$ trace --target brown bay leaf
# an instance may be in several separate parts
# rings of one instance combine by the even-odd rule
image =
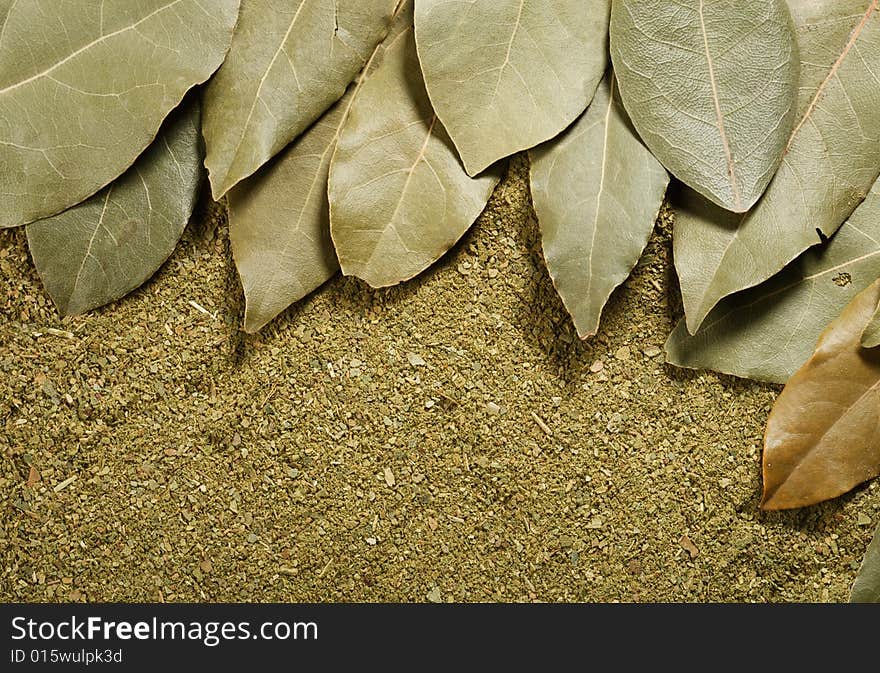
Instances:
[[[607,66],[607,38],[611,0],[495,0],[491,2],[449,2],[445,0],[416,0],[416,38],[421,65],[433,107],[453,140],[469,175],[477,175],[501,158],[535,146],[559,134],[575,120],[589,104]]]
[[[202,160],[198,101],[193,97],[168,117],[157,139],[120,178],[93,197],[57,215],[28,225],[26,229],[30,252],[43,283],[62,315],[80,314],[120,298],[150,278],[172,253],[192,213],[202,177]]]
[[[695,335],[690,335],[683,320],[678,324],[666,343],[667,361],[677,366],[695,369],[706,368],[741,377],[779,383],[786,382],[809,357],[821,332],[857,294],[880,276],[880,180],[865,200],[827,243],[810,250],[771,279],[756,287],[726,298],[713,310]]]
[[[292,3],[273,0],[242,0],[241,14],[227,59],[206,88],[204,99],[204,131],[207,149],[206,163],[215,199],[219,199],[234,185],[251,174],[303,132],[342,96],[386,33],[399,0],[298,0]]]
[[[488,171],[478,178],[469,177],[460,163],[452,142],[431,106],[422,78],[411,24],[389,43],[379,64],[365,81],[351,108],[331,162],[329,184],[331,235],[343,273],[361,278],[373,287],[391,286],[414,277],[446,253],[467,230],[485,206],[501,175],[498,170]]]
[[[765,435],[763,459],[764,488],[762,509],[787,509],[807,506],[839,496],[880,473],[880,350],[862,348],[860,341],[863,330],[880,303],[880,281],[876,281],[855,298],[821,335],[813,355],[789,381],[777,400],[768,421]]]
[[[755,286],[773,276],[808,248],[820,243],[822,237],[831,236],[863,200],[880,172],[880,0],[789,0],[798,29],[801,58],[801,87],[798,121],[789,140],[781,166],[760,201],[744,216],[734,216],[687,189],[677,201],[674,240],[675,265],[679,276],[689,332],[695,333],[714,306],[727,295]]]
[[[761,197],[779,165],[795,122],[799,61],[794,25],[785,0],[655,0],[616,0],[611,7],[611,54],[619,80],[622,100],[643,141],[672,174],[723,209],[745,213]]]
[[[126,171],[155,138],[165,117],[177,106],[190,88],[205,81],[220,65],[230,44],[240,0],[216,0],[208,6],[201,0],[81,0],[61,3],[44,0],[0,0],[0,227],[16,226],[51,216],[90,197]]]
[[[644,146],[631,127],[619,99],[610,70],[587,111],[560,137],[530,151],[532,195],[541,230],[544,257],[555,286],[574,321],[580,338],[586,338],[597,333],[602,311],[612,291],[629,276],[646,245],[663,201],[669,178],[662,166]]]

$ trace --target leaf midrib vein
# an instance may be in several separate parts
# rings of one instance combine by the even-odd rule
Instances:
[[[793,131],[786,146],[785,153],[789,152],[794,141],[803,127],[811,117],[827,87],[837,74],[841,66],[857,42],[873,13],[877,10],[880,0],[872,0],[861,20],[854,29],[847,44],[820,86],[802,118]]]
[[[609,101],[605,115],[602,154],[602,165],[597,195],[590,246],[588,257],[588,281],[586,293],[587,300],[589,301],[592,288],[593,272],[593,264],[595,245],[599,223],[599,216],[601,209],[607,171],[608,157],[608,147],[610,131],[610,120],[614,102],[614,90],[615,78],[613,74],[610,79],[609,90]]]
[[[110,198],[114,188],[111,185],[107,190],[101,213],[93,231],[92,235],[73,283],[70,294],[70,298],[68,301],[72,300],[76,293],[80,283],[87,259],[91,256],[97,234],[103,225],[104,218],[106,213]]]
[[[516,38],[521,23],[525,0],[520,0],[520,2],[512,33],[509,41],[507,45],[506,53],[504,61],[499,67],[498,72],[498,76],[492,96],[492,100],[496,99],[502,81],[505,68],[510,64],[510,58],[513,44]]]
[[[715,73],[714,61],[711,54],[704,15],[704,0],[700,0],[699,9],[699,15],[704,48],[708,69],[713,101],[717,122],[717,126],[726,159],[731,190],[737,210],[742,209],[742,200],[736,177],[736,168],[726,130]]]
[[[411,181],[416,169],[425,157],[438,118],[435,113],[430,119],[426,121],[428,128],[424,141],[415,159],[407,172],[407,176],[400,190],[400,196],[397,201],[395,208],[388,220],[388,224],[382,233],[391,229],[395,234],[400,242],[407,251],[411,251],[402,239],[396,225],[396,220],[406,196]],[[366,267],[371,264],[379,248],[379,238],[367,262]]]

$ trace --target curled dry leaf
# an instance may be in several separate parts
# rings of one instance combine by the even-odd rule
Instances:
[[[851,592],[850,603],[880,603],[880,527],[878,527],[868,548]]]
[[[532,195],[541,230],[544,255],[548,270],[581,338],[586,338],[597,333],[602,311],[612,291],[627,278],[647,243],[662,204],[669,177],[661,165],[642,144],[630,126],[617,94],[611,72],[600,85],[590,107],[572,127],[560,137],[530,152]]]
[[[786,382],[809,357],[821,332],[857,294],[880,276],[880,180],[867,198],[833,237],[825,244],[807,252],[772,279],[754,288],[726,298],[712,312],[695,335],[690,335],[683,321],[678,324],[666,343],[667,359],[673,365],[696,369],[707,368],[741,377],[780,383]]]
[[[688,330],[694,334],[713,307],[724,297],[760,283],[777,273],[806,249],[819,243],[821,236],[831,236],[861,202],[880,172],[880,0],[789,0],[798,27],[802,63],[800,112],[782,163],[767,191],[752,211],[738,218],[687,191],[676,205],[675,262],[681,284]]]
[[[126,173],[109,186],[86,201],[62,213],[26,226],[29,248],[44,286],[63,315],[82,313],[120,298],[146,281],[172,253],[192,213],[202,175],[201,164],[202,159],[198,103],[193,98],[168,117],[157,139]]]
[[[453,140],[469,175],[476,175],[500,159],[550,139],[568,127],[588,106],[607,66],[607,40],[610,0],[494,0],[490,2],[449,2],[445,0],[416,0],[416,41],[430,101]]]
[[[785,0],[654,0],[615,0],[611,18],[611,54],[619,80],[622,100],[644,142],[673,174],[722,208],[744,213],[760,198],[778,168],[792,128],[796,111],[799,60],[794,25]]]
[[[790,380],[774,405],[765,434],[763,460],[764,490],[761,508],[774,510],[803,507],[836,497],[880,473],[880,350],[862,348],[860,343],[863,330],[880,303],[880,280],[858,294],[820,337],[814,354]]]
[[[240,0],[216,0],[209,5],[201,0],[80,0],[76,2],[52,2],[45,0],[0,0],[0,221],[0,227],[16,226],[56,214],[92,195],[123,173],[154,139],[166,115],[179,104],[188,89],[206,80],[220,65],[229,46]]]
[[[247,177],[304,131],[341,97],[362,68],[377,44],[386,33],[398,0],[299,0],[293,3],[274,0],[243,0],[241,14],[227,59],[205,90],[204,128],[207,148],[206,162],[214,196],[217,200],[239,181]]]
[[[344,274],[361,278],[374,287],[390,286],[414,277],[446,253],[471,225],[483,209],[500,177],[498,171],[489,171],[477,178],[470,178],[462,168],[451,141],[432,108],[422,81],[411,25],[390,42],[380,63],[362,85],[339,139],[330,169],[329,188],[332,239]]]

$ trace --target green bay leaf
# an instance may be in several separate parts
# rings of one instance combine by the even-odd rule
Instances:
[[[246,300],[244,326],[245,332],[256,332],[294,302],[301,300],[340,270],[330,234],[328,187],[329,166],[348,113],[366,78],[381,60],[385,47],[412,24],[403,2],[397,20],[392,24],[389,35],[375,48],[357,81],[340,101],[328,110],[315,124],[257,172],[234,187],[228,192],[230,241]]]
[[[880,603],[880,527],[878,527],[868,548],[853,586],[850,597],[850,603]]]
[[[364,82],[340,136],[330,169],[329,186],[331,230],[333,242],[344,274],[357,276],[374,287],[390,286],[412,278],[445,254],[468,229],[484,207],[501,176],[496,169],[474,179],[468,176],[461,165],[451,141],[430,104],[421,76],[411,24],[389,43],[380,63]]]
[[[555,286],[574,321],[580,338],[586,338],[597,333],[602,311],[612,291],[627,278],[646,245],[663,201],[669,178],[662,166],[638,139],[630,125],[610,73],[599,86],[589,109],[560,137],[530,151],[532,195],[542,234],[544,257]]]
[[[709,203],[688,189],[676,205],[675,262],[680,280],[688,328],[693,334],[720,299],[770,278],[808,248],[819,243],[821,236],[831,236],[865,197],[880,172],[880,14],[877,0],[790,0],[799,31],[802,66],[799,120],[791,136],[783,162],[766,192],[752,211],[739,218]]]
[[[214,196],[217,200],[239,181],[247,177],[304,131],[343,95],[387,31],[398,0],[297,0],[293,2],[274,0],[244,0],[229,56],[205,90],[204,131],[207,148],[206,162]]]
[[[228,49],[239,8],[239,0],[216,0],[208,4],[200,0],[80,0],[74,3],[45,0],[0,0],[0,89],[0,227],[16,226],[51,216],[91,196],[122,174],[154,139],[166,115],[179,104],[188,89],[206,80],[220,65]]]
[[[677,178],[723,208],[744,213],[761,197],[780,163],[795,121],[799,61],[794,25],[785,0],[655,0],[615,0],[611,18],[611,54],[619,80],[622,99],[634,125],[648,147]]]
[[[202,159],[198,103],[193,98],[169,116],[156,139],[129,170],[109,186],[89,199],[55,216],[30,224],[26,228],[29,248],[42,282],[63,315],[79,314],[121,298],[150,278],[172,253],[193,211],[202,174],[201,163]]]
[[[449,2],[445,0],[416,0],[416,36],[422,69],[433,106],[452,139],[469,174],[476,175],[501,158],[551,139],[567,127],[586,109],[607,66],[607,37],[610,0],[495,0],[491,2]]]
[[[674,365],[695,369],[706,368],[745,378],[781,383],[786,382],[810,356],[822,331],[858,293],[880,277],[880,181],[877,181],[867,198],[827,243],[808,251],[783,271],[759,286],[726,298],[711,312],[697,333],[690,336],[683,320],[678,324],[666,343],[667,360]]]
[[[246,332],[255,333],[293,303],[304,297],[332,277],[339,269],[330,236],[327,185],[330,161],[352,96],[352,91],[324,114],[310,129],[250,178],[236,185],[228,194],[230,241],[246,299],[244,326]]]

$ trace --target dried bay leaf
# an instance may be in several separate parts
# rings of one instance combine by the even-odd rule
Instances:
[[[304,134],[250,178],[233,187],[228,194],[229,232],[234,259],[241,279],[246,301],[244,328],[246,332],[254,333],[296,301],[304,297],[332,277],[339,269],[329,232],[329,206],[327,198],[327,183],[330,161],[351,94],[347,95]]]
[[[851,592],[850,603],[880,603],[880,527],[878,527],[868,548],[859,571]]]
[[[79,314],[120,298],[150,278],[172,253],[193,211],[202,174],[201,165],[202,158],[198,102],[193,98],[168,117],[157,138],[128,171],[98,194],[58,215],[28,225],[26,229],[30,251],[44,286],[63,315]]]
[[[164,118],[179,104],[188,89],[206,80],[219,66],[229,48],[240,0],[216,0],[208,6],[201,0],[84,0],[60,3],[47,0],[0,0],[0,227],[16,226],[51,216],[91,196],[123,173],[155,138]]]
[[[273,0],[243,0],[240,17],[228,57],[205,90],[204,129],[207,148],[206,162],[214,196],[217,200],[239,181],[247,177],[304,131],[341,97],[386,33],[398,0],[298,0],[292,3]]]
[[[590,107],[573,126],[560,137],[530,152],[532,195],[541,230],[545,261],[555,286],[574,321],[580,338],[586,338],[597,333],[602,311],[612,291],[629,276],[646,245],[663,201],[669,178],[663,167],[644,146],[631,128],[616,91],[613,74],[609,73],[598,88]]]
[[[449,2],[445,0],[416,0],[416,37],[419,56],[431,103],[453,140],[469,175],[476,175],[501,158],[535,146],[559,134],[586,109],[607,67],[607,40],[610,0],[496,0],[492,2]]]
[[[803,252],[821,241],[816,229],[830,237],[862,201],[880,173],[880,14],[877,0],[789,0],[798,28],[802,66],[799,122],[791,136],[783,162],[765,194],[751,212],[738,218],[686,190],[676,206],[674,253],[690,333],[694,333],[714,306],[724,297],[756,285],[773,276]]]
[[[611,17],[611,54],[620,83],[621,97],[634,125],[647,146],[676,177],[724,209],[744,213],[761,197],[779,165],[795,121],[799,62],[794,25],[785,0],[656,0],[615,0]]]
[[[764,491],[762,509],[786,509],[807,506],[839,496],[880,473],[880,350],[861,348],[861,333],[880,302],[880,281],[876,281],[855,298],[821,335],[814,354],[790,380],[776,402],[767,424],[763,457]]]
[[[329,167],[340,133],[363,82],[380,61],[386,45],[411,26],[411,2],[402,2],[389,34],[373,51],[357,83],[351,86],[345,96],[302,135],[256,173],[232,188],[228,194],[230,239],[234,258],[241,279],[246,301],[244,328],[249,333],[256,332],[289,306],[307,295],[332,277],[340,269],[330,234],[328,187]]]
[[[727,297],[712,311],[696,335],[690,336],[683,320],[678,324],[666,343],[667,360],[674,365],[696,369],[706,368],[741,377],[780,383],[784,383],[809,357],[822,330],[862,290],[880,276],[880,180],[866,199],[832,238],[825,244],[808,251],[772,279],[752,289]]]
[[[469,177],[460,164],[453,145],[430,104],[421,75],[411,25],[389,43],[380,63],[364,82],[339,139],[330,169],[329,186],[331,235],[343,273],[359,277],[375,288],[390,286],[412,278],[439,259],[464,234],[483,209],[501,176],[496,169],[476,178]]]

